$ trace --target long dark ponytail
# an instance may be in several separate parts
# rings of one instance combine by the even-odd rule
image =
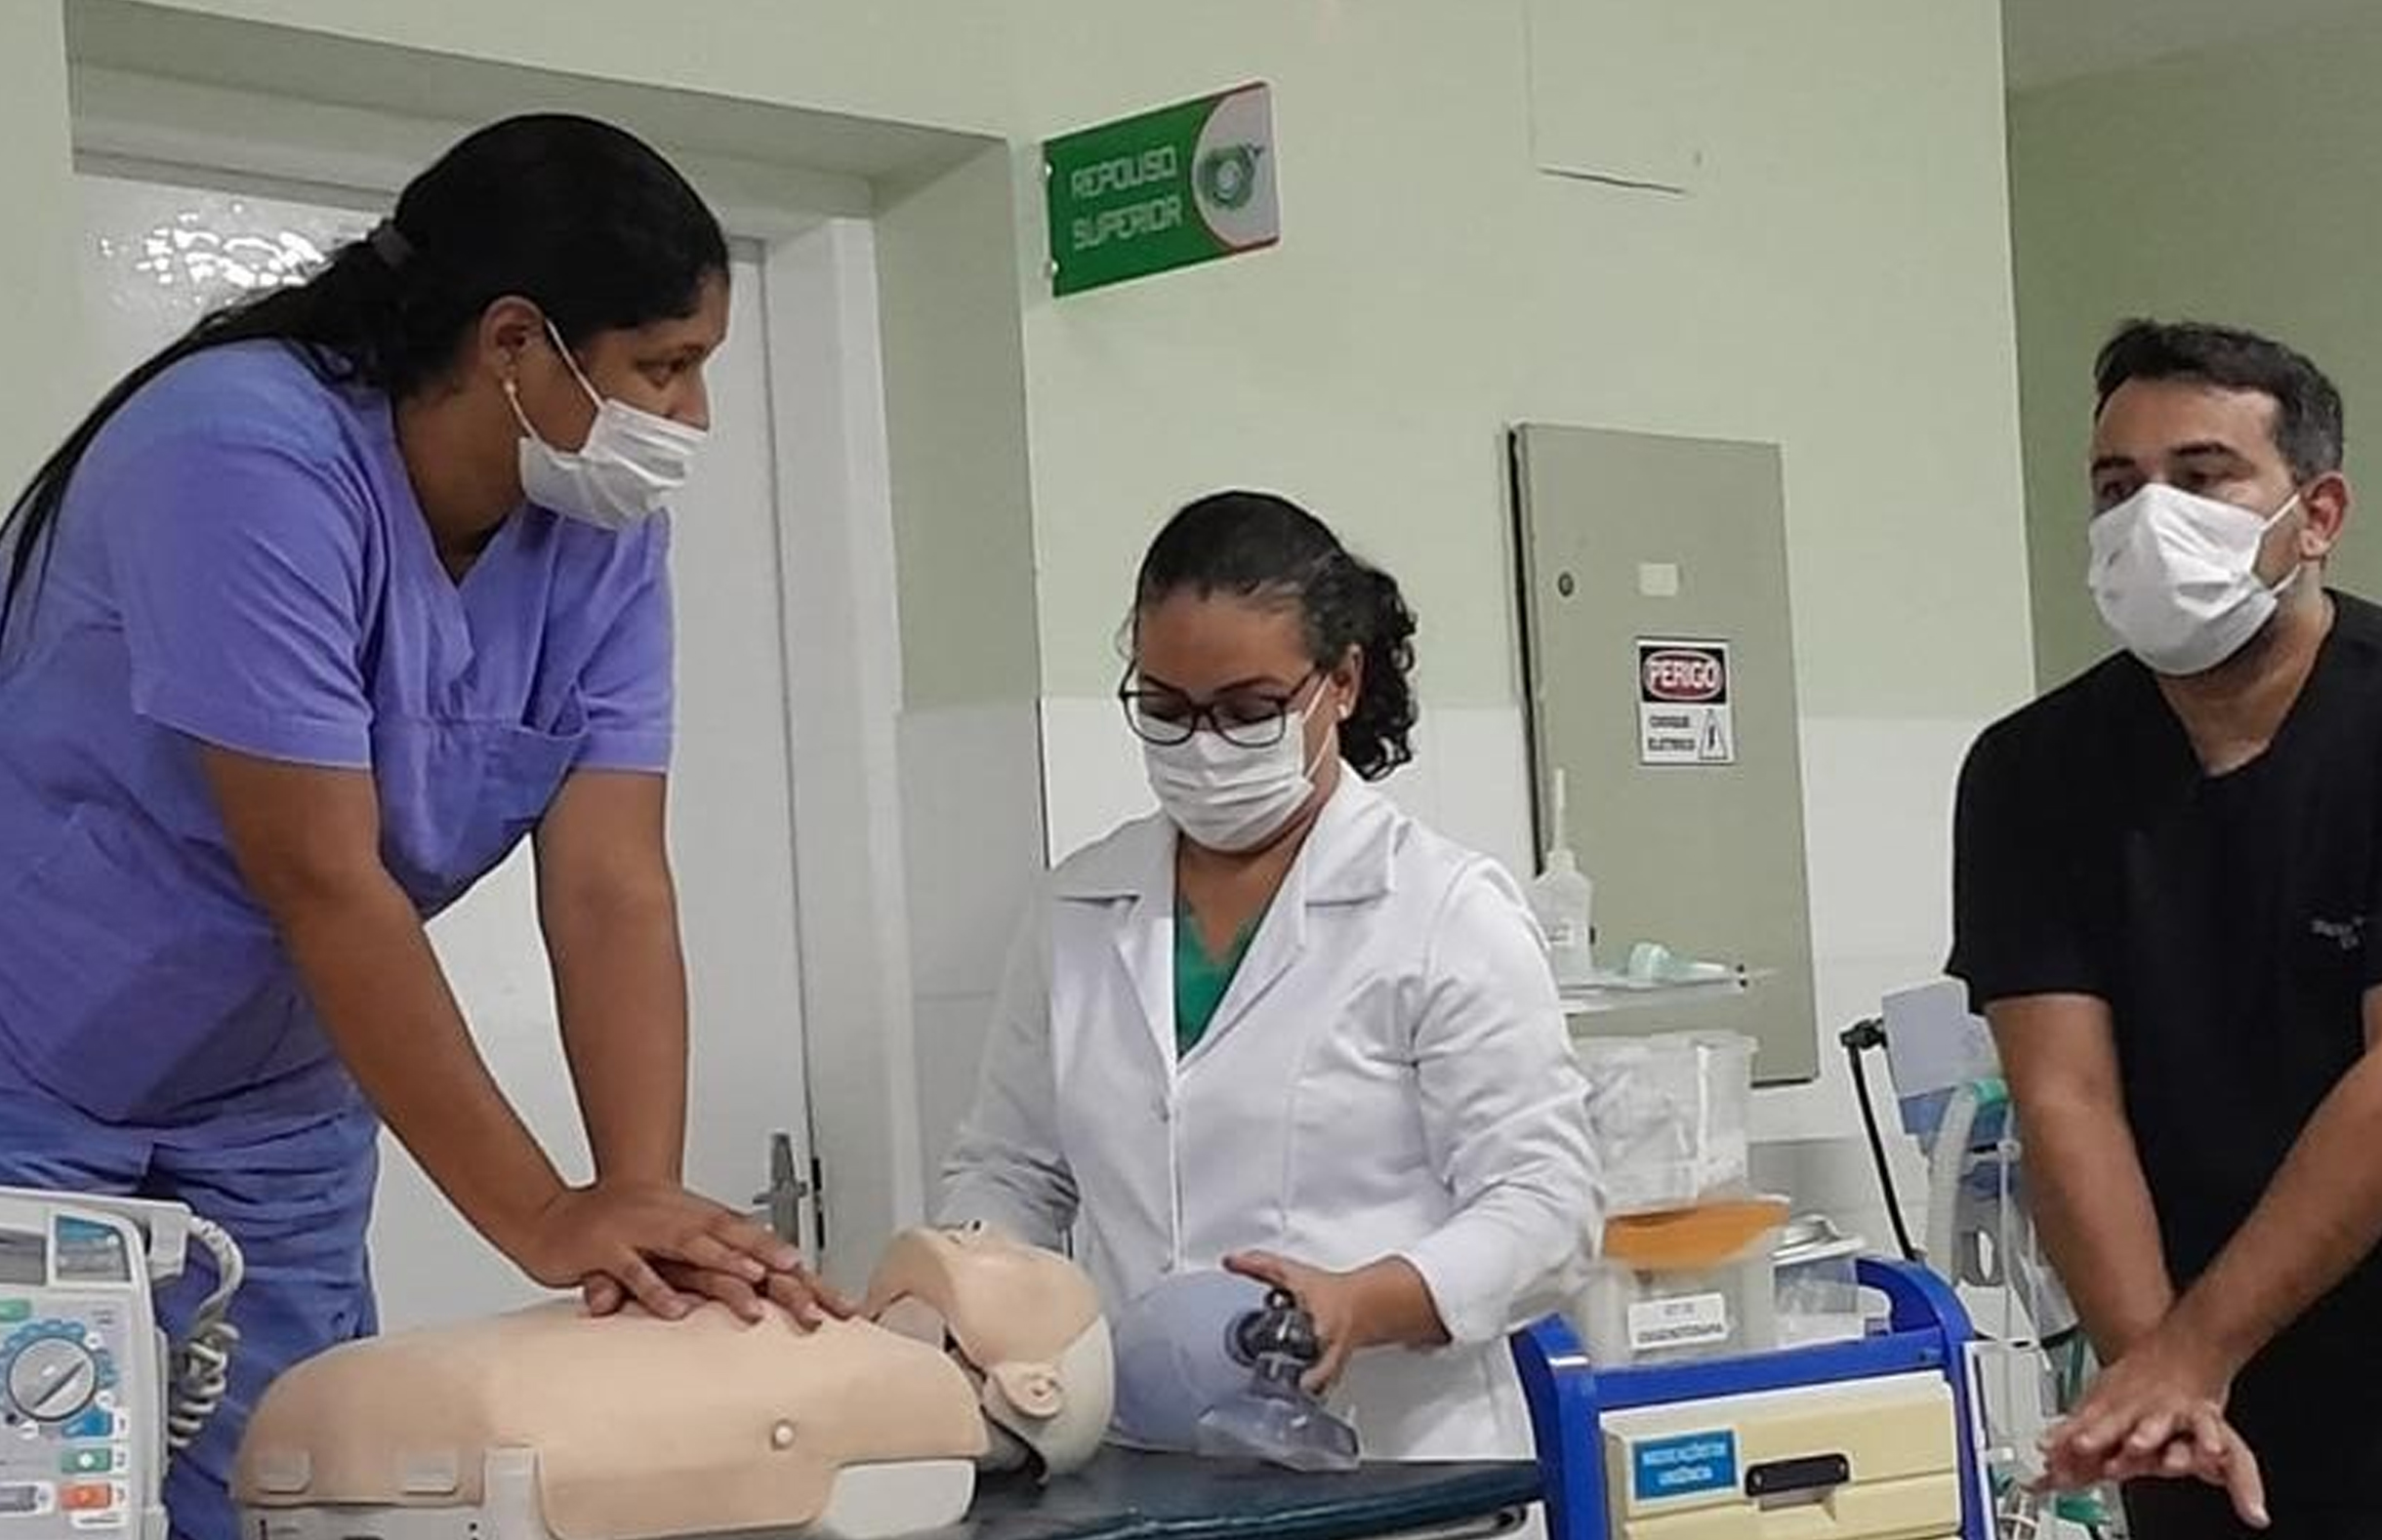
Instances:
[[[321,270],[301,285],[267,291],[215,311],[118,382],[42,464],[0,523],[0,641],[5,641],[20,596],[32,592],[74,470],[104,426],[134,395],[167,370],[197,353],[237,343],[276,340],[298,351],[325,383],[354,383],[404,400],[436,382],[451,365],[462,340],[492,302],[513,294],[536,301],[566,340],[692,313],[708,277],[727,270],[727,246],[717,220],[685,180],[656,151],[621,129],[581,116],[539,114],[510,118],[470,134],[405,187],[390,218],[368,238],[340,248]]]
[[[1180,509],[1158,534],[1144,558],[1135,587],[1137,610],[1183,591],[1294,603],[1299,608],[1310,660],[1319,668],[1335,668],[1352,645],[1362,651],[1364,666],[1359,698],[1338,730],[1341,755],[1366,781],[1378,780],[1412,759],[1411,733],[1417,716],[1411,680],[1417,621],[1392,576],[1348,551],[1326,524],[1289,500],[1263,492],[1226,491],[1205,497]]]

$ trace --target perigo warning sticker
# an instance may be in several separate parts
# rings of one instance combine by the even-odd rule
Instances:
[[[1736,762],[1729,642],[1709,639],[1638,638],[1636,642],[1639,706],[1640,763],[1652,766],[1726,766]]]

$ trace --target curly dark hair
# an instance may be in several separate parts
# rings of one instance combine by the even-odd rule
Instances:
[[[1157,535],[1143,560],[1135,587],[1137,611],[1186,590],[1202,598],[1215,593],[1298,606],[1310,658],[1318,668],[1335,668],[1353,645],[1365,660],[1359,698],[1338,730],[1341,755],[1365,781],[1377,781],[1414,757],[1410,737],[1417,715],[1412,684],[1416,619],[1392,576],[1348,551],[1321,520],[1287,499],[1269,493],[1234,490],[1205,496],[1180,509]]]

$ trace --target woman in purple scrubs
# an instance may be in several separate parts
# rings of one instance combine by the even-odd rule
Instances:
[[[726,328],[728,254],[719,223],[677,171],[632,136],[587,119],[533,115],[466,138],[404,191],[391,218],[307,282],[220,311],[118,384],[38,471],[0,534],[0,1185],[174,1197],[229,1228],[249,1258],[231,1397],[201,1443],[177,1460],[168,1494],[177,1531],[205,1540],[234,1533],[223,1484],[247,1407],[278,1369],[374,1326],[365,1251],[377,1127],[386,1122],[472,1227],[541,1284],[580,1288],[598,1312],[635,1300],[674,1318],[707,1296],[755,1314],[764,1293],[805,1319],[839,1308],[769,1233],[682,1187],[687,1005],[663,820],[673,709],[666,502],[706,432],[705,364]],[[567,1185],[489,1076],[423,929],[527,835],[536,841],[540,912],[596,1179]],[[173,1330],[208,1281],[162,1302]]]

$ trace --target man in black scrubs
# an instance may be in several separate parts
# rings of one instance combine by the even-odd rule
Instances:
[[[2382,1054],[2368,1052],[2382,1027],[2382,609],[2324,588],[2323,569],[2350,512],[2338,392],[2307,358],[2267,339],[2214,327],[2132,322],[2101,353],[2091,457],[2090,588],[2122,652],[1986,732],[1961,779],[1956,835],[1954,971],[1991,1022],[2021,1114],[2033,1213],[2106,1368],[2047,1450],[2060,1485],[2123,1479],[2136,1540],[2246,1534],[2266,1520],[2291,1540],[2382,1539]]]

